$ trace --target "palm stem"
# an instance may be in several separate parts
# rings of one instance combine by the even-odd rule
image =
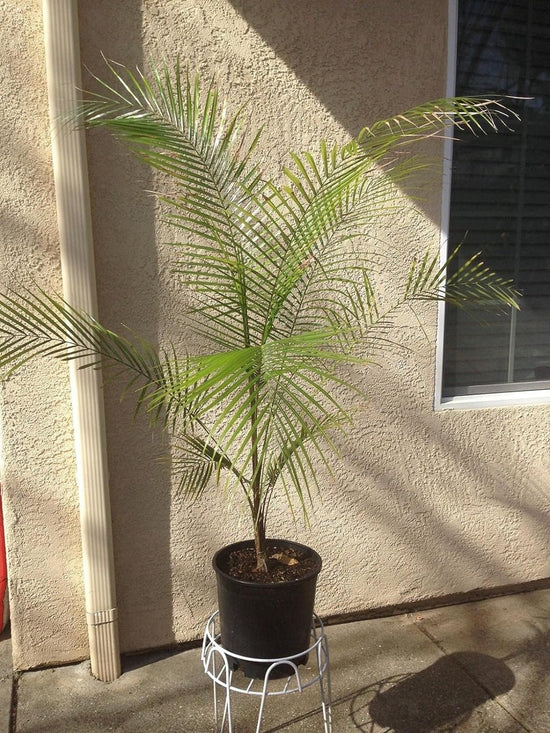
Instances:
[[[254,537],[256,557],[256,571],[267,571],[267,558],[265,528],[265,519],[262,508],[262,467],[258,449],[258,413],[259,389],[256,375],[252,373],[249,376],[249,391],[252,403],[251,418],[252,461],[252,508],[254,527]]]

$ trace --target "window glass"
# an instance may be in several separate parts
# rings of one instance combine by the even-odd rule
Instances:
[[[499,314],[467,312],[451,307],[446,307],[443,364],[443,396],[550,387],[550,0],[459,0],[456,95],[503,95],[528,98],[505,101],[520,115],[521,121],[512,125],[513,130],[478,137],[457,133],[460,142],[454,143],[449,230],[449,252],[463,242],[457,266],[481,249],[485,263],[504,276],[512,278],[523,295],[520,312]]]

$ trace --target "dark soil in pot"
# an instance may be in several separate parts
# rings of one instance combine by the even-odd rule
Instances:
[[[228,651],[243,656],[264,659],[271,659],[294,656],[310,646],[310,631],[314,605],[317,576],[321,569],[322,562],[320,556],[307,546],[282,540],[270,539],[266,542],[268,546],[268,573],[260,574],[255,571],[254,547],[252,541],[239,542],[223,548],[214,556],[213,565],[217,576],[218,598],[222,644]],[[241,661],[238,665],[248,677],[263,677],[269,664]],[[286,676],[293,670],[288,666],[275,669],[271,676]],[[304,664],[308,657],[304,655],[294,660],[295,664]],[[237,666],[237,660],[233,659],[233,663]]]

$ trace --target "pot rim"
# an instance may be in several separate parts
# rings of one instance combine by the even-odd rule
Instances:
[[[217,563],[220,556],[225,555],[232,550],[247,547],[254,546],[254,540],[243,540],[226,545],[220,548],[214,555],[212,559],[212,565],[216,573],[239,585],[251,587],[270,588],[275,588],[286,587],[299,584],[312,579],[318,575],[322,568],[322,558],[315,550],[307,545],[289,540],[274,538],[267,538],[265,542],[273,544],[276,543],[293,547],[307,550],[317,559],[318,567],[301,578],[273,583],[260,582],[240,579],[229,574],[220,568]]]

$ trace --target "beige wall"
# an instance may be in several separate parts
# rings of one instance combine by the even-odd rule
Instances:
[[[398,332],[414,352],[399,354],[381,369],[355,375],[369,395],[331,477],[322,475],[323,503],[317,503],[310,531],[286,521],[282,504],[274,532],[312,544],[324,557],[317,607],[323,615],[402,603],[478,588],[520,583],[550,575],[548,521],[550,406],[433,413],[435,309],[424,311],[430,342],[421,337],[413,319],[402,319]],[[247,100],[253,124],[266,123],[262,149],[267,170],[275,173],[288,148],[314,148],[321,136],[343,140],[369,122],[445,92],[446,2],[433,0],[404,3],[399,0],[163,0],[94,1],[80,4],[83,62],[95,72],[103,73],[100,51],[113,59],[147,66],[149,59],[172,58],[177,54],[206,77],[214,73],[236,107]],[[2,387],[2,432],[16,666],[23,668],[87,655],[68,386],[65,369],[42,363],[13,378]],[[173,499],[168,469],[154,460],[163,447],[142,422],[133,423],[131,403],[119,403],[115,385],[106,385],[107,423],[121,642],[124,650],[139,649],[197,637],[216,600],[209,558],[220,545],[249,535],[249,527],[236,510],[227,513],[214,493],[193,507]],[[180,336],[178,313],[185,296],[178,293],[168,275],[170,252],[155,244],[171,237],[159,222],[154,202],[142,191],[155,185],[150,174],[101,133],[88,139],[100,312],[105,325],[124,323],[157,342]],[[2,195],[8,203],[2,218],[2,281],[10,283],[30,277],[57,289],[60,283],[48,141],[42,38],[38,1],[3,7],[14,32],[6,33],[1,66],[9,80],[3,87],[8,142],[2,174]],[[409,206],[386,234],[406,252],[438,242],[439,182],[436,175],[416,213]],[[388,269],[388,287],[404,265],[397,256]]]
[[[75,476],[71,410],[67,369],[62,364],[36,361],[0,386],[3,497],[5,508],[14,662],[20,668],[48,662],[61,662],[88,655],[85,618],[83,614],[83,589],[77,490]],[[41,2],[1,2],[1,117],[2,162],[0,168],[0,266],[2,286],[14,287],[34,281],[48,289],[60,292],[58,238],[51,164]]]

